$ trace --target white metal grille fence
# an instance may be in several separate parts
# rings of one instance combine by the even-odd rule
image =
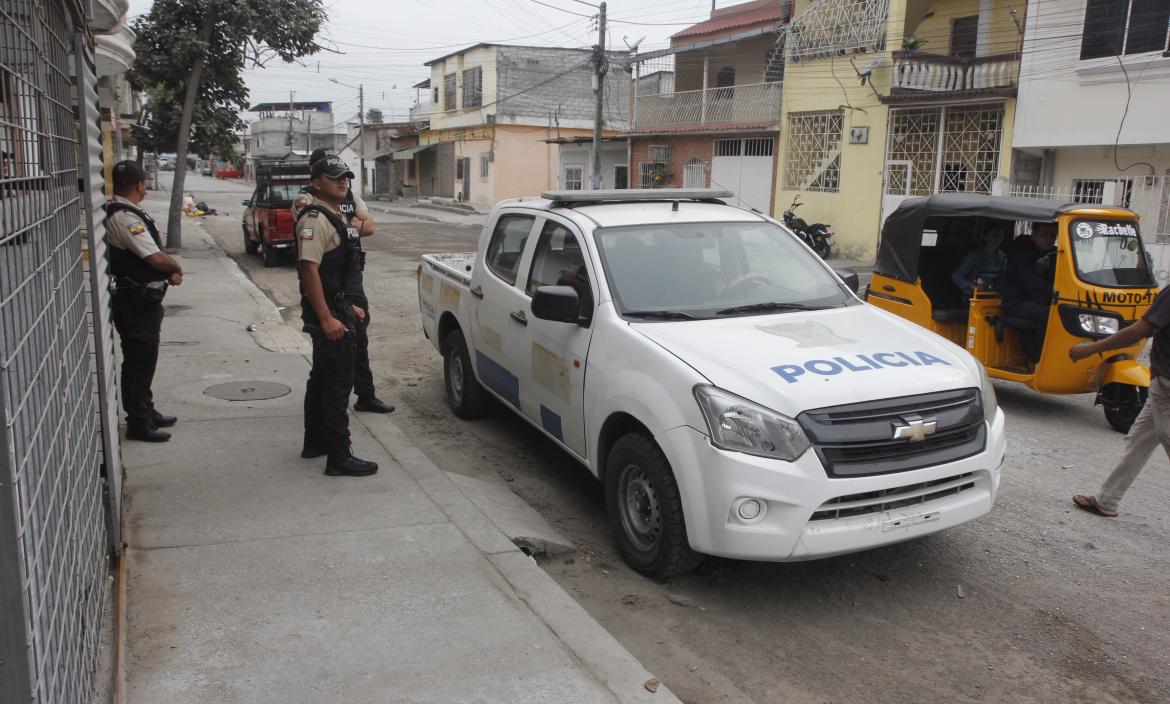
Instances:
[[[785,189],[834,192],[839,191],[843,124],[843,110],[791,113],[789,117],[789,138],[785,166]]]
[[[92,371],[83,258],[77,136],[72,60],[76,19],[61,0],[5,0],[0,7],[0,147],[4,154],[0,182],[0,614],[0,701],[50,704],[87,701],[90,693],[107,569],[105,515],[101,488],[98,417]]]
[[[889,7],[889,0],[815,0],[802,11],[793,17],[788,27],[784,48],[786,58],[790,61],[804,61],[840,55],[856,50],[881,50],[885,44],[886,19]]]
[[[900,109],[892,110],[887,145],[886,193],[890,195],[927,195],[938,192],[952,191],[990,193],[998,168],[1002,134],[1003,106],[976,105]]]

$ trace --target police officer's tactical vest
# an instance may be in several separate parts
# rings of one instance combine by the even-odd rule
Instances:
[[[339,297],[355,297],[364,296],[360,258],[360,236],[357,228],[346,224],[338,215],[322,205],[314,203],[303,208],[298,216],[298,220],[310,212],[319,212],[335,228],[340,238],[340,246],[324,254],[319,265],[318,270],[327,304],[332,308]],[[301,288],[303,314],[316,318],[306,298],[302,281]]]
[[[116,247],[109,247],[110,267],[110,274],[118,279],[120,288],[130,287],[136,284],[140,285],[155,281],[163,281],[167,279],[167,274],[152,267],[130,250]],[[128,204],[117,202],[107,202],[104,206],[107,225],[110,217],[120,211],[128,211],[142,220],[155,244],[161,251],[162,247],[159,231],[153,219],[140,209]]]
[[[347,222],[351,221],[356,215],[356,202],[351,188],[347,192],[345,198],[338,208],[339,212],[345,217]],[[301,189],[301,192],[316,197],[316,188],[310,184]]]

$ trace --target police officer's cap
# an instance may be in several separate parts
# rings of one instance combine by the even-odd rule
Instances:
[[[326,148],[318,148],[313,150],[309,158],[309,162],[310,168],[320,160],[327,156],[334,155],[334,152]]]
[[[355,174],[350,170],[348,166],[339,156],[334,155],[330,155],[314,163],[311,173],[312,178],[316,178],[323,175],[333,179],[337,179],[343,176],[351,179],[355,178]]]
[[[112,179],[114,190],[119,191],[136,185],[146,180],[146,172],[135,162],[130,160],[126,160],[115,164],[112,170]]]

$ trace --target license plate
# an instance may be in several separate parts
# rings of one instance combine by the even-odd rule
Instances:
[[[924,523],[930,522],[940,519],[941,511],[933,511],[931,512],[893,519],[883,522],[882,527],[883,532],[887,532],[910,527]]]

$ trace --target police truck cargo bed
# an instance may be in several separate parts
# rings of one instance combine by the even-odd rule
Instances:
[[[963,349],[857,299],[853,272],[835,272],[791,232],[771,218],[721,203],[725,192],[676,190],[575,191],[501,202],[488,217],[476,253],[426,254],[417,272],[424,334],[444,357],[444,384],[454,414],[467,420],[502,406],[518,413],[601,479],[620,550],[634,569],[659,577],[688,571],[706,554],[770,561],[814,559],[913,539],[978,518],[992,509],[1005,453],[1004,420],[986,372]]]

